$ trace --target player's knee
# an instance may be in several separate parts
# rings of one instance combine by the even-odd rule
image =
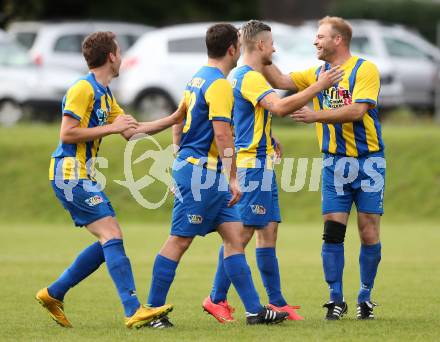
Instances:
[[[277,230],[270,230],[266,228],[255,231],[257,232],[256,233],[256,244],[258,248],[267,248],[274,247],[276,246],[277,236]]]
[[[379,219],[374,215],[367,215],[363,214],[360,218],[359,227],[359,231],[360,237],[362,244],[374,244],[379,242],[380,228]]]
[[[232,240],[223,241],[224,245],[224,251],[225,255],[228,255],[240,253],[244,253],[245,247],[245,245],[242,240],[237,239],[237,240],[234,239]]]
[[[360,237],[362,244],[367,245],[374,244],[378,243],[380,238],[379,235],[379,230],[374,226],[370,226],[368,227],[367,227],[361,231],[360,232]]]
[[[346,231],[346,225],[336,221],[328,220],[324,222],[324,227],[323,240],[327,243],[331,243],[335,244],[344,242]]]
[[[173,243],[176,248],[183,253],[187,250],[192,242],[193,238],[189,237],[183,237],[173,236]]]

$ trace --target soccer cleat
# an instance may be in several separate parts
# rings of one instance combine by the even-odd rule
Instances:
[[[149,328],[158,329],[162,329],[171,328],[175,326],[170,322],[168,317],[167,316],[163,316],[162,318],[155,320],[149,323],[148,326]]]
[[[202,306],[204,311],[216,318],[218,322],[223,323],[230,322],[234,322],[235,320],[231,314],[236,310],[230,306],[226,300],[218,303],[213,303],[209,295],[203,302]]]
[[[287,304],[287,305],[280,307],[270,304],[267,305],[267,306],[274,311],[279,312],[286,312],[290,315],[287,318],[287,320],[304,320],[304,317],[300,316],[296,311],[298,309],[300,309],[300,306],[292,306]]]
[[[336,303],[332,301],[330,301],[323,305],[323,307],[328,309],[325,319],[328,320],[338,320],[346,314],[348,310],[348,306],[347,306],[346,302]]]
[[[58,324],[63,327],[67,327],[71,328],[72,326],[66,316],[64,312],[64,306],[63,302],[50,296],[47,287],[37,292],[35,298],[47,311],[52,319]]]
[[[147,325],[151,322],[159,319],[167,315],[173,309],[172,305],[168,305],[168,304],[160,307],[152,308],[145,306],[141,305],[137,311],[130,317],[126,317],[125,324],[127,328],[133,328],[133,327],[138,329]]]
[[[280,323],[285,320],[286,320],[290,313],[286,312],[278,312],[271,309],[267,307],[264,307],[259,313],[255,314],[246,313],[246,317],[247,323],[248,325],[265,324],[276,324]]]
[[[373,302],[369,301],[364,301],[366,302],[362,302],[357,305],[357,319],[364,320],[368,320],[375,319],[373,312],[374,307],[378,305],[377,304]]]

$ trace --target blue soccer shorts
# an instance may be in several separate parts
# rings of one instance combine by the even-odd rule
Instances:
[[[58,180],[57,182],[63,182],[64,184],[57,184],[55,180],[51,181],[51,184],[56,196],[63,206],[70,214],[75,225],[79,227],[88,225],[102,218],[110,216],[114,217],[115,213],[110,201],[101,189],[100,185],[95,181],[79,179],[76,185],[72,187],[68,186],[67,181]]]
[[[278,194],[278,189],[276,181],[276,176],[274,171],[266,168],[238,168],[238,177],[243,194],[240,200],[236,205],[242,221],[245,226],[251,226],[258,229],[266,227],[269,222],[281,222]]]
[[[180,160],[175,162],[173,166],[173,176],[175,188],[175,196],[172,216],[171,235],[186,237],[203,236],[216,230],[217,226],[225,222],[240,222],[240,218],[236,206],[228,207],[228,203],[231,198],[231,196],[226,178],[222,173],[212,170]]]
[[[341,212],[349,213],[354,202],[358,212],[383,215],[384,211],[384,197],[386,164],[383,152],[376,152],[368,155],[356,158],[330,154],[324,154],[322,177],[322,214]]]

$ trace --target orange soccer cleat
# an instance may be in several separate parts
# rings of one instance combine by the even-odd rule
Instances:
[[[212,316],[217,319],[217,321],[221,323],[234,322],[235,320],[232,315],[232,314],[235,310],[234,308],[230,306],[226,300],[217,304],[216,304],[211,300],[210,296],[207,296],[203,302],[202,306],[204,310],[205,311]]]

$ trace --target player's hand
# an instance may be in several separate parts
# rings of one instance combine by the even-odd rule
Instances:
[[[241,192],[238,180],[235,178],[233,179],[231,179],[229,183],[229,188],[232,195],[232,197],[228,203],[228,207],[231,207],[237,203],[240,199],[242,195],[242,192]]]
[[[297,122],[310,123],[316,122],[318,118],[318,113],[305,106],[300,109],[296,111],[292,114],[290,114],[290,116],[293,120]]]
[[[341,66],[335,66],[330,69],[326,71],[325,70],[325,64],[321,67],[321,71],[317,82],[320,86],[321,90],[327,89],[329,88],[336,83],[340,82],[343,78],[344,74],[344,71],[339,67]]]
[[[127,130],[132,129],[137,129],[139,126],[139,124],[135,118],[134,118],[130,115],[123,114],[118,116],[117,116],[114,121],[111,125],[114,133],[121,133]]]
[[[273,135],[273,139],[275,143],[275,161],[273,162],[277,163],[277,164],[281,162],[282,154],[282,146],[279,140],[274,136]]]

